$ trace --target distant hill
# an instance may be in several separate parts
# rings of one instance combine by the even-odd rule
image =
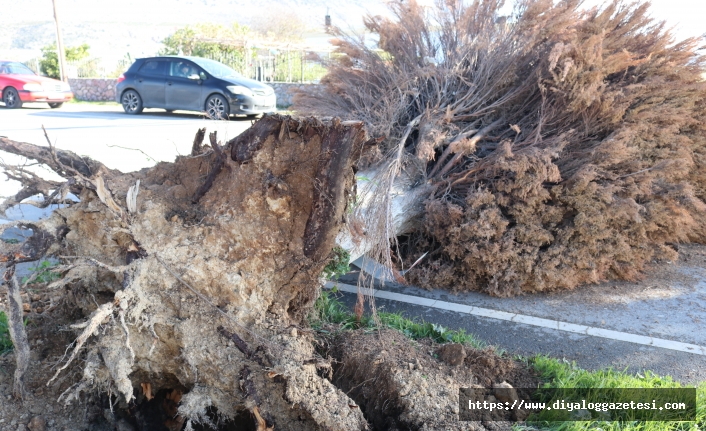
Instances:
[[[362,16],[368,12],[375,14],[387,13],[385,2],[376,0],[283,0],[275,1],[235,0],[124,0],[118,2],[98,2],[94,0],[57,0],[65,45],[70,46],[88,43],[91,47],[91,55],[110,59],[119,59],[129,53],[134,57],[154,54],[161,46],[161,40],[181,26],[203,22],[229,24],[235,22],[247,25],[253,18],[264,11],[283,10],[296,12],[320,40],[327,9],[335,25],[356,28],[362,27]],[[22,61],[40,55],[40,48],[55,41],[53,14],[50,0],[25,0],[3,5],[3,24],[0,28],[0,57]]]

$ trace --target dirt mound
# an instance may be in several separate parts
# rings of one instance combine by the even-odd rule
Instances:
[[[352,398],[360,407],[375,430],[395,430],[414,429],[427,430],[510,429],[512,421],[517,419],[510,414],[504,418],[507,422],[458,422],[459,406],[458,399],[460,387],[490,387],[496,383],[508,382],[515,387],[536,387],[539,379],[522,364],[499,356],[492,350],[481,351],[465,348],[462,361],[456,366],[440,359],[439,346],[428,340],[412,341],[393,329],[376,332],[359,330],[354,332],[344,332],[333,340],[329,352],[336,360],[333,371],[333,383]]]

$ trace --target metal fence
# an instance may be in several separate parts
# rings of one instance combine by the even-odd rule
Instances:
[[[266,82],[306,83],[317,82],[327,73],[327,65],[331,57],[331,52],[321,52],[297,50],[279,50],[264,48],[247,48],[244,54],[218,53],[206,56],[229,66],[240,73],[249,78]],[[69,78],[116,78],[130,67],[133,60],[125,59],[114,62],[109,62],[96,58],[91,58],[78,61],[68,62],[66,74]],[[40,67],[41,58],[34,58],[23,63],[40,75]]]
[[[70,78],[116,78],[128,69],[132,63],[132,60],[123,59],[116,62],[106,62],[101,59],[93,58],[71,62],[67,62],[67,68],[66,75]]]
[[[218,61],[229,66],[248,78],[266,82],[307,83],[318,82],[327,72],[327,64],[330,59],[330,52],[320,52],[296,50],[283,50],[250,48],[246,51],[245,55],[220,53],[206,57]]]
[[[66,64],[67,69],[66,74],[68,78],[116,78],[130,67],[132,60],[125,59],[117,61],[109,62],[96,58],[90,58],[78,61],[67,61]],[[40,67],[41,58],[33,58],[23,63],[38,74],[42,74]]]
[[[38,63],[42,60],[39,58],[33,58],[33,59],[23,62],[23,64],[30,68],[30,69],[36,73],[36,74],[41,75],[40,67],[40,63]]]

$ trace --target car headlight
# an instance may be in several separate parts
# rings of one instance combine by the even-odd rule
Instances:
[[[66,92],[71,91],[70,85],[69,84],[64,82],[64,83],[61,84],[61,90]]]
[[[251,90],[245,87],[241,86],[227,86],[228,91],[229,91],[234,94],[239,94],[247,96],[252,96],[253,94]]]
[[[27,91],[34,92],[40,92],[44,91],[43,86],[37,83],[28,83],[23,86],[23,89]]]

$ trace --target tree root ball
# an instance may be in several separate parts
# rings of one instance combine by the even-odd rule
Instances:
[[[68,264],[56,287],[66,291],[66,301],[85,318],[73,326],[78,336],[74,349],[57,370],[57,376],[78,356],[83,360],[83,378],[62,394],[62,401],[71,402],[84,392],[96,389],[120,395],[124,401],[144,400],[167,391],[173,395],[177,422],[184,424],[209,423],[212,410],[229,419],[248,412],[260,429],[314,430],[319,429],[365,429],[366,421],[351,399],[316,372],[331,366],[314,351],[311,332],[300,329],[320,290],[318,279],[340,231],[354,185],[354,166],[368,140],[360,123],[266,116],[242,135],[221,146],[211,134],[211,148],[196,146],[195,154],[134,173],[111,171],[90,160],[81,172],[70,167],[79,157],[64,151],[58,159],[54,150],[2,139],[0,147],[45,163],[66,178],[66,186],[79,193],[80,202],[56,211],[37,226],[56,236],[47,253],[59,256]]]

